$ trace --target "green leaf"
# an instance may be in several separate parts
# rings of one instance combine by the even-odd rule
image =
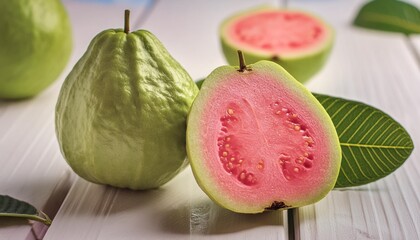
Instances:
[[[412,140],[406,130],[397,122],[385,113],[375,108],[359,102],[318,94],[314,94],[329,114],[336,128],[339,138],[342,150],[342,162],[339,176],[335,187],[338,188],[356,186],[366,184],[375,181],[384,177],[391,173],[401,166],[410,155],[414,147]]]
[[[420,33],[420,11],[414,6],[404,2],[395,0],[375,0],[368,3],[361,8],[353,23],[354,25],[366,28],[387,31],[405,33],[405,34]]]
[[[47,225],[51,225],[51,219],[44,213],[38,210],[33,206],[28,203],[16,199],[6,195],[0,195],[0,217],[13,217],[24,218],[41,222]]]

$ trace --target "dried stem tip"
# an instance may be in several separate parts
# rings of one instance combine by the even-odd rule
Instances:
[[[248,70],[246,66],[245,60],[243,54],[241,50],[236,51],[238,52],[239,64],[239,70],[237,71],[241,72],[245,72],[243,71]]]
[[[130,14],[130,10],[125,10],[124,25],[124,32],[128,34],[130,31],[129,22]]]

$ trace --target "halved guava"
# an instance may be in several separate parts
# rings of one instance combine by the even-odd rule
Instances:
[[[235,65],[237,61],[236,50],[240,49],[243,51],[248,63],[254,63],[261,60],[269,60],[278,63],[300,82],[305,82],[321,69],[328,57],[332,47],[334,39],[334,33],[331,27],[319,18],[302,11],[264,7],[262,8],[254,9],[239,13],[227,19],[221,24],[219,32],[223,51],[227,60],[230,65]]]
[[[226,66],[217,68],[206,78],[198,95],[194,101],[188,117],[187,138],[187,152],[194,175],[200,187],[210,198],[223,207],[236,212],[245,213],[256,213],[264,211],[297,207],[313,203],[323,198],[334,186],[339,172],[341,160],[341,151],[338,137],[333,124],[326,111],[311,93],[280,66],[269,61],[260,61],[238,71],[238,67]]]

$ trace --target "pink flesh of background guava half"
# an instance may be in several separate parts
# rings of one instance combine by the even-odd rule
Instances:
[[[214,88],[208,100],[211,104],[201,117],[206,127],[202,127],[200,135],[205,137],[199,140],[204,152],[204,159],[202,163],[210,172],[212,184],[217,185],[221,195],[238,202],[253,205],[259,205],[276,201],[294,202],[300,200],[316,198],[326,182],[331,181],[331,156],[329,138],[325,133],[325,126],[321,124],[324,120],[312,113],[311,106],[303,98],[291,93],[283,86],[263,75],[255,75],[252,79],[232,78]]]
[[[318,20],[308,15],[299,12],[271,10],[273,11],[265,11],[240,17],[231,23],[228,30],[228,34],[230,41],[236,45],[243,46],[277,55],[310,50],[319,47],[323,42],[327,36],[326,31],[322,23]]]

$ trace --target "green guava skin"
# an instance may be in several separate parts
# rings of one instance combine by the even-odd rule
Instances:
[[[237,50],[241,50],[246,60],[249,64],[264,60],[272,61],[280,65],[287,71],[297,80],[302,83],[306,82],[313,76],[320,71],[325,64],[332,50],[335,36],[334,30],[327,24],[316,17],[308,13],[304,13],[317,19],[324,24],[324,26],[330,34],[324,44],[314,51],[306,52],[293,56],[282,56],[270,54],[265,54],[259,53],[251,48],[242,48],[231,41],[225,32],[225,28],[234,20],[243,16],[250,15],[257,13],[275,9],[271,7],[263,7],[259,8],[253,9],[232,16],[223,21],[219,28],[219,32],[222,50],[228,63],[233,66],[238,65]]]
[[[5,99],[18,99],[31,97],[38,94],[56,80],[68,62],[72,48],[72,38],[71,27],[68,16],[62,3],[58,0],[15,0],[11,1],[0,1],[0,71],[0,98]]]
[[[73,170],[81,177],[91,182],[138,190],[157,188],[170,180],[187,166],[185,143],[186,121],[190,106],[199,90],[189,75],[177,61],[173,59],[158,39],[148,31],[142,30],[126,33],[121,29],[100,32],[92,41],[86,52],[78,62],[65,80],[60,93],[56,107],[56,133],[62,154]]]
[[[297,81],[283,68],[279,65],[272,62],[263,60],[256,63],[247,65],[252,71],[242,73],[238,71],[239,67],[235,66],[222,66],[217,68],[203,81],[198,82],[201,86],[200,92],[195,99],[191,108],[188,119],[187,138],[187,153],[194,176],[199,186],[215,203],[224,208],[234,212],[251,214],[260,213],[266,211],[273,201],[281,201],[287,206],[280,209],[285,209],[299,207],[315,203],[325,197],[334,187],[338,177],[341,164],[342,154],[339,139],[335,128],[333,122],[324,108],[306,87]],[[270,78],[277,80],[279,84],[287,86],[288,90],[300,98],[305,100],[304,102],[311,107],[312,115],[322,123],[327,139],[330,151],[330,163],[329,174],[326,175],[326,184],[317,188],[317,195],[307,196],[303,198],[286,201],[282,199],[273,199],[269,202],[249,203],[245,203],[234,201],[223,194],[223,186],[219,186],[211,176],[213,171],[224,171],[221,169],[209,169],[205,166],[206,156],[209,150],[201,148],[199,142],[203,136],[201,130],[206,121],[202,116],[204,112],[208,111],[205,105],[212,104],[207,101],[210,97],[213,90],[219,86],[240,75],[244,76],[244,82],[247,75],[251,75],[258,72],[263,73]]]

